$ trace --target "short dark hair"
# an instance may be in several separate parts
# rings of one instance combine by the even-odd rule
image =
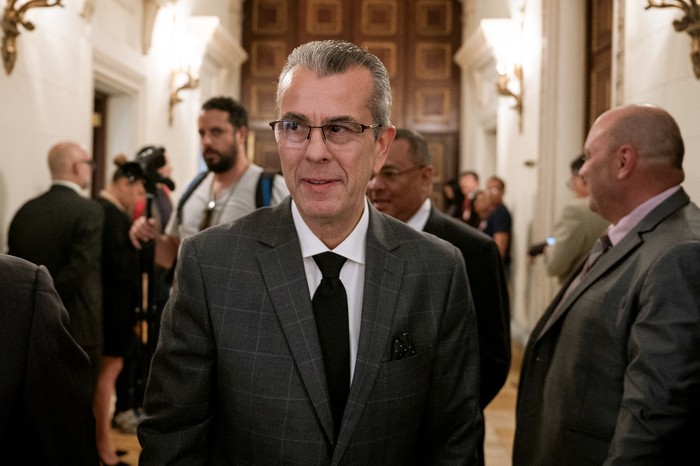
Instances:
[[[497,176],[494,175],[489,178],[489,181],[493,181],[497,182],[500,186],[500,190],[505,191],[505,183],[503,179]]]
[[[397,128],[396,133],[395,140],[406,140],[409,144],[412,160],[419,165],[427,166],[432,164],[432,162],[427,143],[423,136],[416,132],[405,128]]]
[[[127,179],[129,183],[133,183],[139,180],[144,180],[145,176],[139,162],[128,161],[124,154],[117,154],[114,159],[113,162],[116,168],[112,176],[112,183],[124,178]]]
[[[229,122],[236,128],[248,127],[247,110],[240,103],[229,97],[221,96],[211,98],[202,105],[202,111],[219,110],[227,112],[229,116]]]

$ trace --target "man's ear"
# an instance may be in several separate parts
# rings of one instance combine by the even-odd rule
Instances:
[[[421,185],[424,190],[425,188],[425,194],[429,197],[432,192],[433,188],[433,166],[429,165],[421,169]]]
[[[639,156],[637,149],[632,146],[627,144],[620,147],[615,154],[616,160],[615,160],[617,172],[617,179],[623,179],[627,178],[632,174],[636,167]]]
[[[236,132],[236,136],[238,144],[239,143],[245,144],[247,140],[248,132],[248,128],[246,127],[240,127]]]
[[[71,165],[71,175],[78,177],[80,176],[80,162],[74,161]]]

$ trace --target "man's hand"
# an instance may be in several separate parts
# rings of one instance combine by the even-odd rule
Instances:
[[[159,233],[156,221],[154,218],[147,219],[144,217],[140,217],[134,221],[129,231],[129,237],[132,243],[137,250],[141,250],[142,244],[157,237]]]

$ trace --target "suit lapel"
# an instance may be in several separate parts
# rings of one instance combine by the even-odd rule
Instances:
[[[435,211],[435,207],[431,206],[430,214],[426,223],[423,229],[424,232],[430,233],[441,238],[446,236],[444,225],[445,225],[443,221],[438,216]]]
[[[370,206],[370,223],[367,236],[367,243],[362,316],[357,358],[354,375],[332,464],[338,464],[359,422],[370,392],[375,383],[391,335],[392,323],[402,281],[404,265],[402,260],[390,252],[400,244],[394,239],[389,223],[374,208]]]
[[[653,210],[617,244],[607,253],[601,256],[597,263],[581,280],[575,289],[571,291],[562,304],[565,308],[557,320],[562,318],[581,295],[585,291],[592,285],[601,279],[606,273],[644,243],[644,234],[655,229],[665,218],[688,203],[689,198],[682,188]],[[542,324],[548,320],[567,288],[579,273],[582,267],[581,265],[574,276],[569,279],[545,313],[535,331],[541,332]],[[553,326],[538,335],[537,340],[541,339]]]
[[[321,350],[318,337],[298,238],[291,214],[290,199],[275,208],[275,213],[267,217],[265,222],[261,222],[261,241],[272,248],[258,257],[261,272],[272,301],[272,305],[278,317],[288,345],[312,404],[330,443],[333,438],[333,423]]]

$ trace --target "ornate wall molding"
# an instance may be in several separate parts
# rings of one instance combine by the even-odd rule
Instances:
[[[151,47],[153,30],[156,18],[160,8],[165,6],[170,0],[143,0],[142,38],[142,54],[147,55]],[[86,3],[91,3],[93,0],[87,0]]]

